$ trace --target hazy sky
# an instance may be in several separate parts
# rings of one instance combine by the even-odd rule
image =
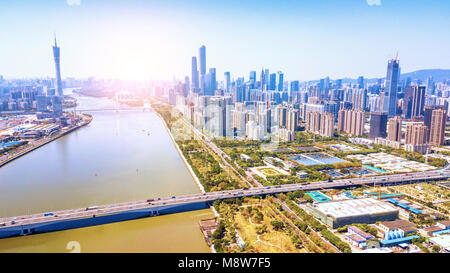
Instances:
[[[263,66],[274,72],[282,69],[287,80],[311,80],[329,76],[333,79],[344,77],[384,77],[388,59],[394,57],[398,50],[402,72],[431,68],[450,68],[450,1],[424,0],[278,0],[269,1],[257,0],[232,0],[222,1],[200,0],[51,0],[0,0],[0,75],[7,77],[38,77],[53,76],[54,70],[51,47],[54,31],[61,47],[61,68],[63,77],[119,77],[129,79],[171,79],[175,76],[179,78],[190,75],[191,57],[198,54],[198,49],[203,43],[206,47],[207,67],[216,67],[218,80],[222,80],[224,71],[230,71],[233,78],[244,76],[247,80],[250,69],[260,71]]]

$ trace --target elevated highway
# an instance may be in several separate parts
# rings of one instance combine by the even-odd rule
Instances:
[[[396,174],[362,178],[346,179],[308,183],[279,185],[268,187],[257,187],[177,196],[157,198],[136,201],[74,209],[65,210],[4,218],[0,219],[0,238],[61,230],[103,224],[146,217],[192,210],[206,208],[213,202],[217,200],[239,197],[258,195],[267,195],[301,190],[306,191],[325,189],[339,189],[357,187],[364,185],[371,186],[390,186],[430,181],[445,180],[450,179],[450,169],[448,165],[445,168],[431,171],[401,174]]]

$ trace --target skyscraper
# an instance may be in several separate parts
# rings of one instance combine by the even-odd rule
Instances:
[[[384,138],[386,137],[387,117],[387,113],[379,112],[373,112],[371,113],[370,124],[370,128],[369,137],[373,139],[377,138],[378,137]]]
[[[206,74],[206,48],[203,44],[199,49],[199,59],[200,71],[200,75],[203,76]]]
[[[283,75],[282,71],[278,71],[278,86],[277,90],[279,91],[283,91],[284,79],[284,73]]]
[[[192,63],[191,80],[192,90],[197,93],[198,92],[197,90],[199,87],[199,75],[197,67],[197,59],[194,55],[192,58]]]
[[[53,54],[55,63],[56,75],[56,84],[55,88],[56,90],[56,94],[61,97],[63,97],[62,83],[60,69],[60,49],[57,45],[56,38],[55,36],[55,43],[53,47]]]
[[[411,118],[420,117],[424,115],[425,94],[425,87],[423,86],[414,86],[413,88],[411,100]]]
[[[270,75],[270,80],[269,87],[268,89],[273,91],[276,90],[276,75],[277,74],[273,73],[271,74]]]
[[[397,103],[397,90],[398,86],[399,68],[399,62],[396,58],[395,60],[389,60],[387,70],[386,82],[384,91],[383,106],[383,112],[388,112],[388,117],[392,117],[396,115]]]
[[[224,83],[225,87],[225,91],[230,92],[231,85],[230,87],[231,81],[230,76],[230,72],[225,72],[224,75],[225,78]]]
[[[199,69],[200,75],[199,81],[200,89],[204,92],[205,92],[206,86],[209,84],[206,79],[206,48],[203,44],[199,49],[199,61],[200,71]]]

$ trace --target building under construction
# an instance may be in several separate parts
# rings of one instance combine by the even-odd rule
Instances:
[[[354,199],[339,201],[334,201],[310,204],[307,207],[308,212],[320,220],[331,228],[336,228],[355,223],[368,223],[366,224],[374,223],[378,221],[391,221],[397,219],[399,214],[399,210],[385,202],[370,198],[364,198],[362,199]]]

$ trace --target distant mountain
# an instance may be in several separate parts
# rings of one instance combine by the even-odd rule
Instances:
[[[434,81],[437,82],[441,82],[450,79],[450,69],[423,69],[425,70],[420,70],[407,73],[401,74],[401,79],[405,79],[405,78],[409,77],[413,80],[416,79],[420,80],[424,82],[426,81],[428,77],[432,76]]]
[[[424,83],[426,83],[428,77],[432,75],[434,82],[441,82],[446,80],[450,80],[450,69],[422,69],[424,70],[419,70],[407,73],[401,73],[400,80],[410,77],[412,81],[416,80],[420,80]],[[342,83],[346,84],[349,83],[356,83],[358,79],[350,78],[342,78]],[[379,78],[364,78],[369,83],[376,83],[380,79],[384,80],[386,76]],[[312,80],[314,81],[309,81],[309,83],[316,83],[320,80]],[[335,79],[329,79],[332,80],[337,80]]]

